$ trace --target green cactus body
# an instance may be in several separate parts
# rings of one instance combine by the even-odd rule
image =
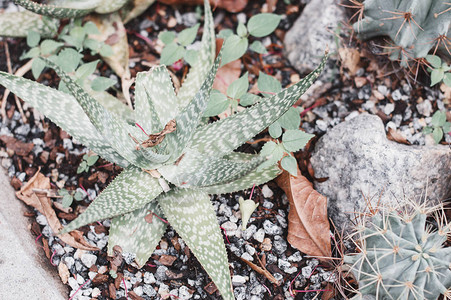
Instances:
[[[237,153],[233,151],[277,120],[294,104],[320,74],[326,61],[326,55],[318,68],[299,82],[243,111],[225,119],[211,124],[203,124],[202,118],[210,97],[211,88],[221,59],[221,51],[215,61],[215,36],[213,19],[208,1],[205,1],[205,21],[201,47],[198,53],[198,62],[191,69],[177,95],[168,72],[163,65],[137,75],[135,86],[135,109],[133,113],[124,109],[122,104],[103,106],[55,64],[47,59],[47,64],[55,70],[64,82],[71,95],[23,78],[0,72],[0,84],[4,86],[36,108],[79,141],[106,159],[125,168],[90,205],[85,212],[65,227],[64,233],[99,220],[112,218],[109,240],[108,251],[111,255],[116,244],[124,251],[136,254],[135,262],[140,266],[144,265],[161,239],[167,225],[159,218],[165,218],[184,240],[214,282],[224,299],[234,299],[225,247],[209,194],[228,193],[248,188],[271,180],[281,172],[276,164],[267,164],[259,168],[266,158],[256,154]]]
[[[371,38],[377,36],[389,36],[394,44],[388,47],[388,51],[392,60],[400,60],[402,65],[406,66],[408,61],[418,58],[424,58],[431,50],[435,53],[437,48],[442,49],[443,54],[451,59],[451,31],[449,30],[451,25],[451,3],[446,0],[366,0],[363,2],[364,8],[364,18],[358,22],[354,24],[354,28],[358,33],[359,37],[365,39]]]
[[[443,218],[437,218],[439,226],[438,231],[432,232],[430,226],[426,225],[426,210],[418,206],[413,212],[403,213],[392,211],[382,216],[376,215],[364,224],[360,224],[358,231],[360,238],[356,244],[361,253],[345,256],[344,262],[351,265],[351,270],[359,283],[359,294],[356,298],[366,295],[372,295],[379,299],[437,299],[440,294],[451,296],[451,247],[443,248],[451,229],[450,224],[443,224]]]

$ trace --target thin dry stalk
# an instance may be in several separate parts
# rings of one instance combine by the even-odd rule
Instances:
[[[6,107],[7,99],[9,95],[10,92],[7,88],[4,93],[0,109],[0,113],[2,117],[3,122],[6,122],[7,117],[6,112]],[[22,76],[26,74],[31,68],[33,59],[29,61],[24,65],[18,69],[14,75],[21,77]],[[8,71],[11,75],[12,73],[12,69],[10,57],[9,49],[7,41],[6,40],[4,45],[5,49],[5,52],[6,60]],[[16,105],[22,117],[23,122],[27,124],[27,119],[23,111],[22,106],[20,101],[16,95],[14,95]]]

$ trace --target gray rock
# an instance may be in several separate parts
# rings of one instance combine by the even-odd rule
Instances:
[[[147,284],[143,286],[143,292],[148,296],[152,298],[156,296],[157,293],[154,288],[150,285]]]
[[[165,266],[159,266],[156,271],[155,276],[156,279],[160,281],[163,281],[167,279],[166,271],[169,269]]]
[[[262,228],[258,229],[253,235],[253,238],[257,241],[261,243],[262,243],[265,237],[265,230]]]
[[[256,226],[252,224],[253,225],[248,226],[246,230],[244,232],[243,230],[242,236],[245,240],[249,240],[257,231],[257,227]]]
[[[233,275],[232,278],[232,282],[233,286],[242,286],[247,282],[248,278],[245,276],[237,275]]]
[[[425,116],[428,117],[431,115],[432,109],[432,105],[430,101],[428,100],[426,100],[416,105],[416,107],[418,111],[420,114]]]
[[[271,198],[274,194],[272,190],[268,187],[269,186],[265,184],[262,188],[262,193],[265,198]]]
[[[278,235],[283,233],[282,228],[281,228],[270,221],[269,220],[265,220],[263,224],[263,227],[266,234],[271,235]]]
[[[283,254],[287,249],[287,244],[286,242],[281,236],[277,235],[274,237],[273,248],[278,254]]]
[[[96,263],[97,257],[97,256],[92,254],[86,253],[85,253],[81,256],[81,260],[84,265],[88,268],[89,268]]]
[[[188,288],[185,286],[181,286],[178,291],[179,295],[179,298],[182,299],[190,299],[192,298],[192,294],[190,293]]]
[[[336,27],[345,17],[342,8],[337,5],[337,1],[333,0],[312,0],[304,9],[301,15],[296,21],[291,29],[287,33],[284,40],[286,55],[291,64],[301,73],[311,72],[320,62],[327,45],[332,53],[337,50],[335,45],[333,33]]]
[[[333,128],[319,140],[312,156],[311,161],[317,178],[328,177],[329,179],[321,183],[315,183],[316,190],[328,198],[328,205],[329,215],[340,229],[344,228],[346,222],[354,216],[349,212],[363,212],[367,208],[367,203],[362,193],[376,205],[381,195],[381,204],[394,204],[405,198],[415,199],[426,192],[429,200],[434,202],[445,199],[449,196],[450,192],[451,173],[449,172],[451,165],[451,151],[448,146],[412,146],[400,144],[387,139],[383,124],[379,117],[373,115],[363,114]]]

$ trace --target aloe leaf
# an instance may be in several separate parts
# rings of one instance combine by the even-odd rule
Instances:
[[[209,72],[207,77],[201,87],[192,100],[181,112],[181,113],[175,117],[177,128],[176,134],[177,144],[175,145],[176,149],[172,158],[178,158],[178,157],[191,139],[202,118],[204,112],[207,106],[207,104],[210,98],[210,92],[221,58],[221,52],[220,52]]]
[[[213,185],[201,187],[199,189],[207,193],[212,194],[220,194],[231,193],[250,188],[254,185],[260,185],[265,183],[275,178],[282,172],[277,165],[273,165],[261,170],[257,169],[252,171],[240,178],[229,182]]]
[[[79,9],[78,8],[62,7],[51,5],[39,4],[30,0],[13,0],[14,3],[23,7],[28,10],[43,16],[47,16],[60,19],[67,18],[77,18],[86,15],[92,11],[98,6],[101,0],[89,1],[79,1],[86,5]]]
[[[178,189],[165,194],[157,199],[167,219],[172,226],[187,244],[210,277],[222,295],[223,299],[230,300],[234,299],[231,282],[226,251],[225,250],[223,238],[217,222],[216,215],[207,193],[191,189]]]
[[[129,0],[102,0],[100,5],[97,8],[96,6],[95,12],[101,14],[108,14],[114,12],[118,10],[126,4]]]
[[[166,67],[164,66],[157,66],[152,68],[149,72],[140,73],[136,81],[136,85],[140,84],[145,88],[147,95],[145,99],[136,98],[136,102],[147,101],[151,101],[152,105],[151,105],[156,112],[160,121],[160,126],[156,129],[161,130],[170,120],[174,119],[178,112],[178,105],[171,77]]]
[[[250,160],[237,160],[239,159],[230,160],[222,158],[212,157],[209,158],[204,155],[194,152],[188,150],[177,165],[164,166],[158,169],[161,174],[170,182],[178,186],[188,187],[195,186],[203,186],[215,184],[226,181],[230,181],[247,173],[254,169],[265,160],[260,156],[254,157]]]
[[[19,97],[26,101],[59,126],[80,142],[109,161],[116,163],[124,167],[130,165],[117,151],[110,146],[108,142],[93,125],[73,96],[51,88],[30,80],[15,76],[4,72],[0,72],[0,84],[6,87]]]
[[[133,0],[128,2],[128,4],[123,7],[120,12],[123,20],[124,25],[125,24],[134,18],[140,15],[147,10],[147,8],[155,2],[155,0]]]
[[[113,255],[113,246],[118,245],[125,252],[135,253],[136,257],[135,260],[140,267],[144,265],[159,243],[166,229],[167,225],[157,217],[153,213],[160,217],[164,217],[157,201],[153,201],[132,212],[113,218],[109,232],[108,249],[108,255]]]
[[[153,200],[163,191],[157,179],[138,168],[132,166],[127,168],[110,183],[89,206],[84,213],[83,213],[63,229],[62,233],[66,233],[95,221],[109,218],[128,213],[142,207]]]
[[[135,115],[133,110],[132,110],[126,105],[117,98],[105,91],[95,91],[90,88],[88,83],[83,87],[90,95],[109,111],[114,114],[119,118],[124,120],[130,124],[135,124]]]
[[[0,13],[0,36],[15,37],[26,37],[29,31],[32,30],[38,33],[43,37],[51,37],[57,34],[59,24],[59,20],[48,18],[44,18],[39,15],[29,11],[22,11],[18,12],[12,12]]]
[[[68,75],[61,70],[61,68],[51,61],[47,60],[47,63],[54,69],[64,82],[69,90],[71,92],[93,124],[100,132],[115,150],[130,162],[139,167],[146,169],[155,169],[155,164],[159,164],[161,162],[152,162],[145,158],[141,152],[135,149],[136,145],[128,134],[130,134],[136,138],[146,139],[146,135],[137,127],[131,126],[121,119],[119,119],[94,99],[85,91]]]
[[[216,46],[213,17],[211,11],[210,6],[208,1],[204,1],[205,20],[204,21],[204,31],[202,37],[202,45],[198,53],[196,65],[192,66],[183,83],[177,95],[179,106],[181,109],[186,107],[199,90],[205,80],[210,69],[213,64],[215,56],[215,50]]]
[[[208,156],[222,156],[232,151],[245,142],[250,139],[270,125],[282,116],[299,98],[311,85],[321,72],[327,60],[327,54],[323,59],[321,64],[312,72],[299,82],[275,95],[263,100],[251,107],[241,112],[220,121],[206,125],[198,129],[192,139],[190,147]]]

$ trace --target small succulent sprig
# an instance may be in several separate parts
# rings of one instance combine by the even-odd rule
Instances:
[[[194,41],[196,37],[200,24],[197,24],[193,26],[183,30],[177,34],[172,31],[165,31],[161,32],[158,36],[161,41],[166,45],[162,50],[161,56],[160,63],[166,65],[171,65],[177,61],[183,58],[189,65],[193,66],[197,61],[197,51],[192,49],[187,49]]]
[[[49,59],[45,62],[54,69],[64,82],[71,94],[65,93],[26,79],[0,72],[0,83],[36,108],[76,139],[104,158],[125,168],[89,206],[86,211],[65,227],[63,232],[67,232],[101,219],[112,218],[109,234],[108,254],[112,255],[114,246],[118,245],[123,251],[136,254],[135,262],[140,266],[144,265],[153,252],[165,231],[167,224],[154,216],[163,216],[184,240],[214,282],[224,299],[234,299],[224,242],[209,195],[233,192],[264,183],[276,177],[281,171],[275,163],[258,168],[266,161],[266,157],[260,155],[235,152],[237,148],[279,119],[299,98],[320,74],[327,60],[327,54],[318,68],[299,82],[228,118],[205,125],[202,118],[208,102],[211,89],[221,58],[222,52],[215,60],[215,39],[213,19],[208,1],[204,1],[205,12],[204,29],[201,48],[198,53],[198,63],[192,66],[179,92],[175,93],[170,75],[165,66],[154,67],[150,71],[138,73],[135,82],[135,111],[129,115],[133,122],[112,108],[108,109],[93,98],[69,75]]]
[[[427,126],[423,128],[423,133],[426,134],[432,134],[434,140],[436,144],[440,143],[445,133],[446,134],[447,134],[451,132],[451,123],[447,122],[446,113],[447,112],[443,111],[437,110],[433,115],[431,119],[431,126]]]
[[[265,46],[260,41],[256,40],[249,46],[249,35],[258,38],[264,37],[272,33],[276,29],[280,22],[282,16],[270,13],[262,13],[251,17],[246,25],[240,22],[237,27],[235,35],[231,29],[225,29],[221,30],[218,36],[219,37],[224,39],[224,45],[222,65],[224,65],[241,57],[245,54],[248,48],[254,52],[262,54],[267,53]]]
[[[446,62],[442,62],[442,61],[439,56],[433,55],[428,55],[427,54],[426,59],[430,65],[427,70],[430,72],[431,82],[431,86],[433,86],[442,81],[443,81],[443,83],[449,87],[451,87],[451,66],[449,66]]]
[[[97,161],[99,158],[99,156],[97,155],[91,155],[85,154],[84,156],[83,154],[82,160],[80,163],[80,164],[77,169],[77,174],[80,174],[84,172],[89,172],[90,167],[94,165]]]
[[[98,34],[100,33],[96,25],[92,22],[87,22],[82,25],[80,19],[70,23],[63,28],[57,39],[45,39],[41,40],[40,34],[34,30],[30,30],[27,35],[27,45],[31,48],[22,55],[22,59],[33,59],[31,68],[33,76],[37,79],[45,68],[46,64],[44,58],[50,59],[67,73],[73,73],[78,83],[83,85],[85,80],[95,72],[99,60],[88,63],[83,63],[81,52],[86,49],[89,50],[91,55],[99,54],[106,58],[114,54],[111,46],[88,37],[91,34]],[[96,76],[90,83],[91,88],[95,91],[101,91],[105,90],[117,82],[112,79],[100,76]],[[67,90],[61,81],[59,89]]]
[[[78,191],[68,191],[68,190],[63,188],[58,191],[59,195],[62,196],[62,203],[63,207],[67,207],[66,208],[71,206],[74,200],[79,201],[83,200],[84,198],[84,194]]]
[[[357,248],[357,253],[344,256],[344,262],[350,266],[350,270],[358,282],[359,288],[356,296],[352,299],[361,299],[366,295],[371,295],[379,299],[403,299],[412,300],[421,299],[436,300],[442,293],[448,300],[451,296],[451,247],[443,247],[451,233],[451,224],[447,223],[445,214],[442,205],[432,206],[429,200],[419,203],[409,200],[403,200],[399,206],[390,208],[382,208],[371,217],[361,217],[351,238]],[[426,220],[431,214],[434,218],[436,228]]]

